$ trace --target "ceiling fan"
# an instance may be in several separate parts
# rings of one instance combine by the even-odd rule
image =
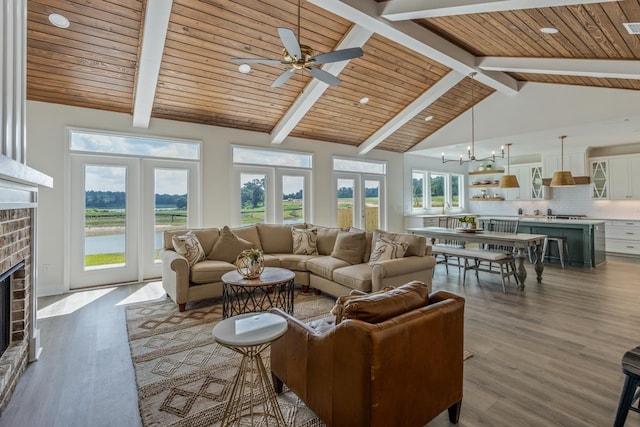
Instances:
[[[278,33],[284,46],[283,53],[283,59],[239,58],[232,58],[231,61],[237,63],[285,64],[287,67],[284,72],[272,82],[271,87],[279,87],[288,81],[295,71],[300,70],[304,70],[314,77],[331,86],[336,86],[341,83],[340,79],[328,72],[317,67],[317,65],[351,59],[359,57],[363,55],[362,49],[358,47],[343,49],[317,55],[314,56],[313,50],[309,46],[299,44],[298,40],[292,30],[285,28],[278,28]]]

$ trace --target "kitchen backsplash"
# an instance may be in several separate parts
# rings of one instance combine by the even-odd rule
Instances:
[[[524,214],[533,215],[535,209],[544,214],[550,208],[553,214],[587,215],[588,217],[602,219],[640,219],[640,200],[633,201],[619,200],[591,200],[591,185],[579,185],[575,187],[561,188],[547,188],[551,196],[548,200],[526,201],[480,202],[469,202],[469,212],[487,215],[518,215],[518,209],[522,208]]]

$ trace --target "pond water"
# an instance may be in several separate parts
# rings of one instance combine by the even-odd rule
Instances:
[[[95,235],[85,236],[85,255],[103,254],[110,253],[121,253],[125,252],[125,233],[114,233],[116,234]],[[162,247],[163,235],[163,231],[156,231],[154,237],[154,247],[157,249]]]

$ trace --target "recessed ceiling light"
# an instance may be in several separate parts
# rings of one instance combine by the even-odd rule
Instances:
[[[361,98],[359,102],[362,104],[365,104],[369,102],[369,98],[368,97],[365,97]]]
[[[246,64],[242,64],[240,65],[239,65],[238,69],[240,73],[248,73],[252,70],[251,69],[250,65]]]
[[[433,116],[431,115],[427,116],[426,116],[424,120],[427,121],[431,121],[433,118]]]
[[[636,22],[637,23],[623,23],[624,26],[630,35],[636,35],[640,34],[640,23]]]
[[[69,20],[64,16],[60,14],[54,13],[48,16],[50,23],[59,28],[68,28],[70,24]]]
[[[547,34],[555,34],[559,32],[559,30],[555,28],[551,27],[545,27],[540,29],[541,32]]]

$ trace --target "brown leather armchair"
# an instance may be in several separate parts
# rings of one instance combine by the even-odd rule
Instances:
[[[441,290],[428,296],[426,289],[419,307],[396,295],[402,288],[419,284],[426,288],[421,282],[412,282],[386,294],[364,297],[376,300],[373,308],[349,307],[354,301],[348,301],[344,307],[345,320],[335,326],[334,320],[306,324],[279,310],[273,309],[287,319],[289,328],[286,334],[271,344],[271,368],[276,392],[280,393],[284,382],[320,418],[329,426],[423,426],[447,408],[451,422],[458,423],[463,393],[463,342],[464,298]],[[349,313],[365,313],[375,323],[349,318]],[[384,315],[394,311],[404,311],[385,319]]]

